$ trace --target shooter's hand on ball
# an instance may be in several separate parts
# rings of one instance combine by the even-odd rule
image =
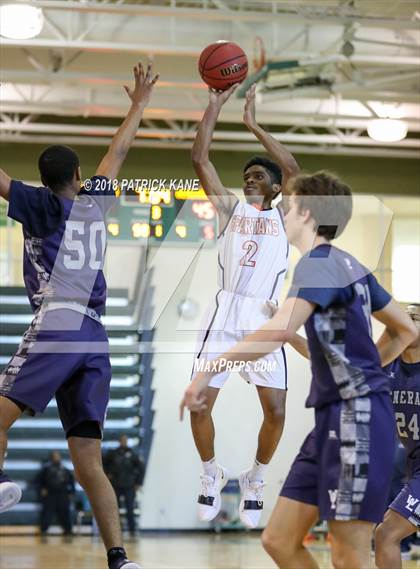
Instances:
[[[251,130],[257,126],[258,126],[256,119],[255,105],[256,93],[256,84],[253,84],[250,88],[246,93],[246,99],[243,118],[245,125]]]
[[[186,390],[180,405],[180,419],[183,420],[184,412],[185,408],[192,412],[199,412],[204,410],[207,408],[206,401],[206,393],[211,376],[209,373],[203,372],[198,372]]]
[[[126,91],[133,104],[147,106],[154,86],[159,78],[159,74],[153,75],[151,62],[149,60],[146,75],[145,75],[142,63],[140,62],[133,68],[135,83],[133,90],[126,85],[123,86]]]
[[[217,106],[220,109],[226,102],[236,90],[239,84],[235,84],[228,89],[224,91],[219,91],[209,88],[209,104]]]

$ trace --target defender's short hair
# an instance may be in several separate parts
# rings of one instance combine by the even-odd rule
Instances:
[[[69,147],[62,145],[52,145],[45,149],[40,156],[38,162],[38,166],[43,183],[53,190],[61,187],[69,183],[73,180],[74,174],[79,165],[79,159],[76,153]]]
[[[317,226],[317,234],[331,240],[341,235],[352,215],[352,195],[350,187],[339,179],[336,175],[326,171],[319,171],[312,175],[301,174],[290,180],[289,191],[298,197],[299,210],[309,210]],[[327,222],[331,219],[331,223]]]

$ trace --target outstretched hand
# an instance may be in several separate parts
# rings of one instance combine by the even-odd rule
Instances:
[[[211,378],[204,372],[198,372],[184,393],[183,399],[180,404],[180,419],[183,420],[185,408],[192,412],[199,412],[204,411],[207,407],[207,392],[208,384]]]
[[[159,74],[153,75],[152,68],[152,64],[149,60],[148,63],[146,74],[144,74],[143,64],[140,61],[133,69],[135,83],[133,89],[124,84],[124,88],[133,104],[138,104],[142,103],[145,105],[149,104],[150,97],[154,86],[159,78]]]
[[[253,127],[257,125],[256,116],[255,106],[256,94],[256,85],[255,83],[246,91],[246,100],[244,108],[244,112],[243,119],[245,124],[248,128]]]

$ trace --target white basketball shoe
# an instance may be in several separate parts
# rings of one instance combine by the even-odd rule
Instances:
[[[248,479],[249,471],[241,472],[239,479],[239,483],[241,491],[241,500],[239,510],[240,519],[246,527],[252,529],[257,527],[263,510],[263,490],[265,485],[264,482],[256,481],[252,481]]]
[[[126,559],[121,562],[122,564],[115,566],[119,569],[142,569],[137,563],[130,561]]]
[[[228,471],[219,465],[217,465],[217,473],[215,478],[204,474],[200,474],[201,484],[200,493],[198,499],[198,517],[200,521],[205,521],[207,522],[213,520],[219,512],[221,507],[221,492],[228,481]]]
[[[19,486],[9,478],[0,470],[0,513],[7,511],[19,502],[22,496],[22,492]]]

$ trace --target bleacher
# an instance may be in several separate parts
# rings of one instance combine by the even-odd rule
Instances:
[[[103,321],[109,334],[112,371],[111,392],[103,443],[104,451],[117,445],[118,438],[123,433],[128,435],[130,444],[141,456],[145,462],[146,468],[153,435],[153,424],[152,353],[142,353],[142,342],[151,343],[154,331],[147,331],[147,321],[152,302],[153,290],[147,283],[143,283],[134,302],[129,299],[127,289],[109,289],[108,294],[107,311]],[[19,483],[23,491],[22,501],[12,510],[3,514],[0,521],[1,525],[34,525],[38,523],[39,511],[37,489],[33,481],[42,464],[52,450],[60,450],[65,466],[72,469],[65,438],[57,412],[56,403],[53,399],[42,416],[31,417],[25,415],[16,422],[9,433],[9,442],[5,468],[9,476]],[[17,347],[32,318],[32,313],[23,287],[0,287],[0,369],[4,368]],[[82,490],[77,484],[77,492],[81,494]]]

